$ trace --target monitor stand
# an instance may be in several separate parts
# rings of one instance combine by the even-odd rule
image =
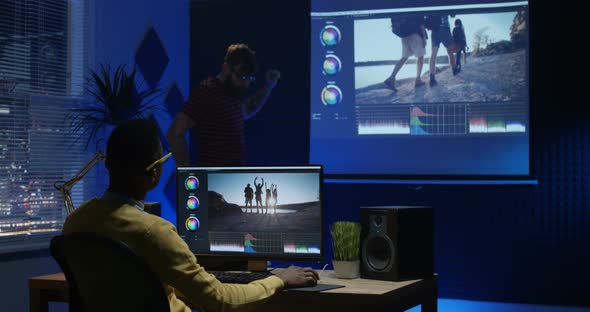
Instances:
[[[247,267],[248,271],[266,271],[267,269],[267,262],[263,260],[249,260],[247,264]]]
[[[267,271],[267,262],[263,260],[231,260],[227,258],[221,257],[215,257],[199,256],[196,261],[207,270],[218,271]]]

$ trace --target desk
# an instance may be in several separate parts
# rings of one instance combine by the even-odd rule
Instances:
[[[260,311],[279,311],[283,312],[298,311],[312,312],[317,311],[337,311],[342,312],[353,311],[358,312],[382,311],[395,312],[404,311],[418,305],[422,305],[421,312],[437,312],[437,277],[399,282],[392,282],[362,279],[337,279],[332,271],[324,271],[320,282],[324,283],[345,285],[347,287],[318,292],[283,291],[264,305]],[[48,312],[48,302],[68,302],[68,285],[62,272],[48,275],[33,277],[28,281],[30,312]]]

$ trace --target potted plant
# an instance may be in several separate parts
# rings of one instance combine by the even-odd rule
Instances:
[[[334,270],[337,277],[350,279],[359,277],[360,260],[359,256],[360,250],[360,237],[361,227],[359,223],[346,221],[338,221],[333,224],[330,229],[332,240],[334,257],[333,262]]]
[[[98,71],[90,70],[90,77],[86,85],[86,90],[92,99],[92,103],[82,108],[78,108],[72,109],[73,114],[72,119],[72,128],[75,133],[79,134],[79,138],[87,138],[86,148],[95,138],[99,131],[107,126],[115,126],[124,121],[132,119],[145,118],[145,113],[156,106],[149,104],[161,94],[161,90],[157,88],[148,88],[139,92],[136,83],[136,67],[129,73],[127,72],[124,65],[117,66],[112,74],[110,67],[101,64]]]

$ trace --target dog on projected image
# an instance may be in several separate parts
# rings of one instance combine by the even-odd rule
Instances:
[[[272,231],[295,232],[319,230],[320,226],[319,222],[321,215],[320,195],[317,176],[313,173],[267,173],[254,176],[229,173],[209,174],[208,199],[209,231]],[[253,205],[251,199],[253,194],[248,187],[253,184],[263,186],[259,203]],[[310,228],[310,224],[315,224],[316,228]]]

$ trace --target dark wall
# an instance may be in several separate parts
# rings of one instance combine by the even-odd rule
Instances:
[[[435,268],[440,276],[440,297],[569,305],[590,305],[585,286],[590,277],[590,154],[590,115],[581,111],[584,103],[583,91],[589,81],[585,76],[582,44],[585,34],[578,33],[576,24],[583,19],[581,5],[558,6],[545,2],[531,0],[531,102],[533,141],[532,154],[533,172],[539,183],[535,186],[372,184],[327,184],[325,188],[326,208],[326,226],[337,220],[358,220],[359,207],[369,205],[429,205],[435,208]],[[308,162],[309,130],[308,83],[309,26],[307,1],[281,1],[255,0],[243,1],[192,1],[191,10],[191,83],[219,71],[225,48],[229,43],[237,41],[249,43],[257,52],[262,70],[275,66],[282,71],[283,77],[266,107],[253,119],[248,122],[246,131],[249,161],[258,164],[280,164],[303,163]]]
[[[0,274],[2,282],[0,284],[0,311],[29,311],[29,300],[28,279],[32,277],[37,276],[56,273],[61,270],[50,254],[49,250],[43,250],[30,251],[0,254]],[[49,311],[56,312],[60,312],[67,311],[67,305],[63,303],[49,303]]]

